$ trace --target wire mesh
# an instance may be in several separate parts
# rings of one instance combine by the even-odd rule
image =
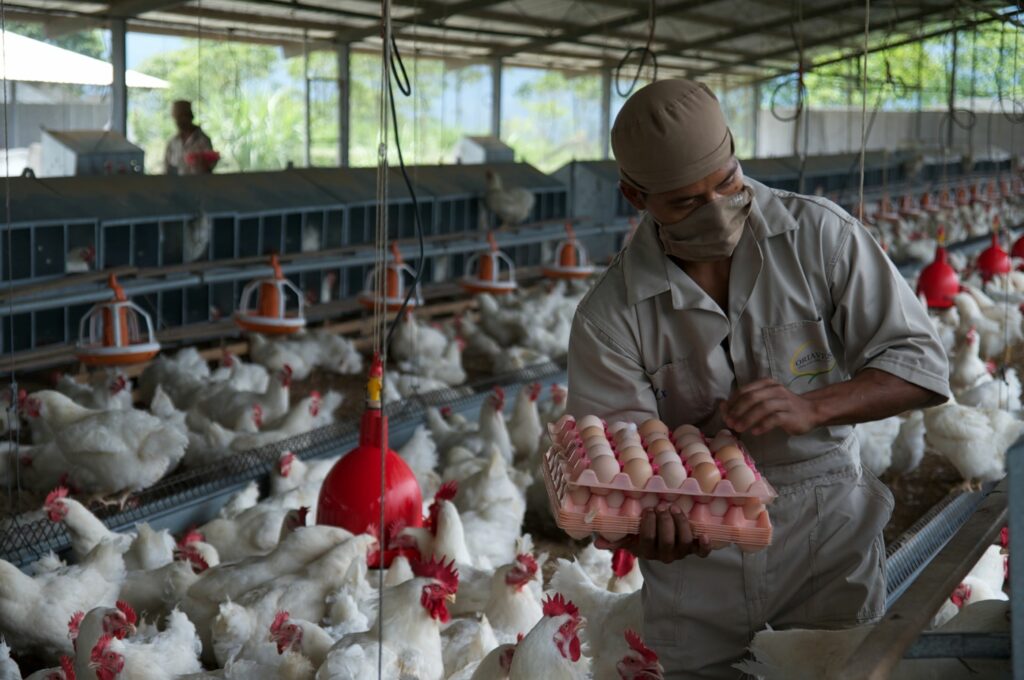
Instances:
[[[359,418],[351,418],[261,448],[230,454],[208,464],[175,472],[130,498],[130,506],[122,510],[100,510],[95,513],[109,528],[126,528],[170,512],[226,489],[263,478],[269,473],[284,452],[291,451],[304,460],[342,454],[354,446],[359,436]],[[502,386],[511,398],[521,385],[563,379],[565,362],[545,362],[513,372],[485,378],[466,385],[430,392],[387,404],[384,410],[389,418],[389,439],[393,448],[402,444],[422,421],[426,407],[445,405],[462,414],[476,409],[494,386]],[[37,512],[20,515],[15,523],[11,517],[0,520],[0,558],[19,566],[38,560],[50,551],[60,553],[70,548],[70,537],[62,522],[51,522]]]

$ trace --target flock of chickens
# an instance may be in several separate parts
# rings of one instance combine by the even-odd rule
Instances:
[[[0,560],[0,680],[22,678],[22,668],[37,679],[306,678],[321,680],[378,677],[419,679],[578,678],[651,680],[663,676],[655,653],[643,643],[639,570],[631,554],[584,548],[571,560],[548,558],[522,530],[526,514],[548,515],[546,493],[537,475],[545,425],[563,415],[567,391],[555,384],[546,400],[539,385],[523,387],[510,405],[499,388],[487,397],[475,421],[447,409],[428,409],[425,421],[399,452],[416,475],[425,496],[423,528],[386,527],[383,537],[313,524],[320,486],[335,460],[304,460],[289,451],[281,455],[264,496],[255,482],[233,496],[215,518],[176,537],[140,523],[129,533],[112,533],[88,508],[91,499],[120,503],[178,469],[220,464],[226,456],[282,441],[332,423],[343,396],[332,391],[293,398],[291,384],[318,371],[361,376],[365,360],[353,342],[322,330],[282,340],[252,337],[249,363],[227,353],[214,370],[194,348],[154,360],[139,378],[135,400],[130,379],[116,371],[95,373],[86,384],[62,377],[52,390],[3,395],[8,407],[17,400],[21,423],[0,408],[0,430],[16,430],[0,472],[0,485],[19,485],[46,495],[38,516],[64,525],[72,542],[70,565],[48,554],[24,571]],[[864,464],[877,474],[907,475],[928,455],[943,456],[970,486],[1004,476],[1006,450],[1022,433],[1021,386],[1012,354],[1024,340],[1024,276],[1015,272],[982,286],[963,261],[965,285],[953,308],[932,317],[950,357],[954,402],[857,427]],[[501,374],[565,355],[573,313],[586,287],[565,282],[502,299],[478,295],[478,313],[428,325],[410,314],[399,320],[390,349],[384,401],[465,384],[468,369]],[[826,677],[830,658],[844,659],[867,633],[866,627],[845,631],[764,631],[755,638],[746,670],[770,678]],[[1020,199],[998,190],[969,194],[968,200],[890,219],[883,204],[875,221],[882,242],[909,253],[940,222],[952,239],[997,214],[1013,225],[1023,220]],[[1005,546],[992,546],[932,622],[940,631],[1006,630]],[[418,548],[420,561],[398,556],[384,573],[367,572],[367,557],[379,549]],[[942,662],[912,662],[899,677],[936,677]]]

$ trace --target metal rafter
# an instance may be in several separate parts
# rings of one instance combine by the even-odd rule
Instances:
[[[450,4],[440,4],[425,8],[409,16],[395,19],[396,23],[422,24],[433,23],[448,17],[481,9],[504,2],[507,0],[463,0]],[[343,42],[353,42],[378,34],[380,29],[377,25],[370,29],[361,29],[338,32],[339,39]],[[405,28],[397,24],[393,29],[396,34]]]

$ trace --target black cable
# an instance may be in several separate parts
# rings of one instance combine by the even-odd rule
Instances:
[[[390,64],[394,79],[398,84],[399,89],[405,97],[410,97],[413,89],[397,44],[395,40],[394,33],[392,33],[391,38],[392,50],[390,60]],[[396,131],[396,145],[399,144]],[[392,106],[394,105],[392,100]]]
[[[412,296],[419,287],[422,277],[422,272],[425,262],[425,253],[424,232],[421,220],[419,206],[415,189],[407,171],[401,146],[394,89],[389,80],[389,88],[388,95],[395,140],[395,146],[399,162],[399,168],[412,201],[414,212],[414,224],[418,240],[419,256],[413,283],[407,291],[393,323],[389,327],[385,337],[384,348],[389,346],[393,335],[405,313]],[[393,51],[392,70],[397,62],[404,75],[405,68],[400,55],[397,50],[397,46],[392,42]],[[406,89],[399,83],[399,88],[407,97],[412,93],[411,84],[406,76]],[[378,296],[383,291],[377,291]]]
[[[650,49],[655,35],[656,19],[656,0],[650,0],[649,9],[649,25],[648,34],[645,44],[641,47],[629,48],[617,64],[614,71],[614,81],[616,93],[622,98],[628,97],[635,88],[649,56],[652,66],[651,81],[657,81],[658,73],[658,65],[656,52]],[[619,84],[622,70],[630,58],[636,53],[640,53],[640,60],[629,87],[624,92]]]

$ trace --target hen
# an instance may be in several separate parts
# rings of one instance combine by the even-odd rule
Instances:
[[[521,388],[513,405],[513,410],[508,425],[511,442],[514,449],[517,461],[531,461],[539,448],[543,431],[537,403],[542,387],[539,382],[529,386]]]
[[[133,406],[131,390],[131,381],[119,370],[94,371],[89,377],[87,383],[83,384],[65,374],[59,377],[56,384],[56,389],[72,399],[79,404],[88,408],[100,410],[129,409]]]
[[[516,553],[516,542],[519,537],[525,512],[525,500],[522,493],[509,476],[509,471],[504,458],[496,449],[492,448],[492,453],[484,468],[463,481],[454,502],[460,513],[467,545],[471,554],[477,559],[486,559],[491,564],[508,564],[514,560]]]
[[[218,423],[227,428],[240,431],[249,432],[262,428],[264,424],[280,418],[288,411],[290,403],[290,388],[292,373],[290,366],[286,365],[269,383],[265,391],[261,392],[235,390],[227,383],[213,383],[203,392],[203,396],[191,410]]]
[[[562,595],[557,593],[543,602],[543,618],[531,629],[517,646],[511,662],[509,676],[510,680],[533,680],[537,678],[552,680],[582,680],[589,677],[589,660],[582,656],[579,632],[583,625],[583,620],[577,607],[570,601],[565,600]]]
[[[193,399],[205,385],[210,375],[209,365],[194,347],[186,347],[176,353],[173,357],[162,354],[151,361],[139,377],[139,389],[141,401],[150,404],[158,386],[163,388],[178,408],[186,408],[191,405]]]
[[[256,363],[248,364],[232,353],[225,349],[222,356],[219,368],[211,374],[210,381],[224,383],[231,388],[238,391],[264,392],[269,384],[270,376],[266,368]]]
[[[857,424],[854,430],[860,445],[860,456],[862,464],[876,476],[881,476],[890,466],[892,459],[892,451],[893,443],[899,434],[901,423],[899,417],[894,416],[885,419]]]
[[[925,453],[925,431],[924,412],[920,410],[910,411],[901,423],[899,432],[893,444],[892,451],[892,459],[889,469],[897,478],[914,470],[918,467]]]
[[[532,192],[522,188],[515,188],[505,189],[500,175],[489,169],[485,171],[487,187],[484,199],[484,203],[487,209],[498,217],[501,222],[501,226],[513,226],[521,223],[531,216],[535,201],[535,197]]]
[[[97,680],[171,680],[185,674],[202,671],[199,657],[202,647],[195,627],[185,614],[176,610],[169,615],[165,629],[147,638],[128,638],[121,640],[112,635],[103,635],[90,652],[90,659],[95,668]]]
[[[91,667],[90,652],[102,636],[109,635],[122,639],[136,633],[137,615],[134,609],[126,602],[119,600],[114,607],[99,606],[85,612],[80,611],[75,613],[68,623],[68,636],[72,641],[75,650],[74,667],[77,676],[84,678],[95,677]]]
[[[969,488],[976,488],[979,482],[996,481],[1005,476],[1005,453],[1024,431],[1024,423],[1003,410],[982,410],[951,403],[927,409],[924,416],[927,445],[948,459],[957,469]]]

